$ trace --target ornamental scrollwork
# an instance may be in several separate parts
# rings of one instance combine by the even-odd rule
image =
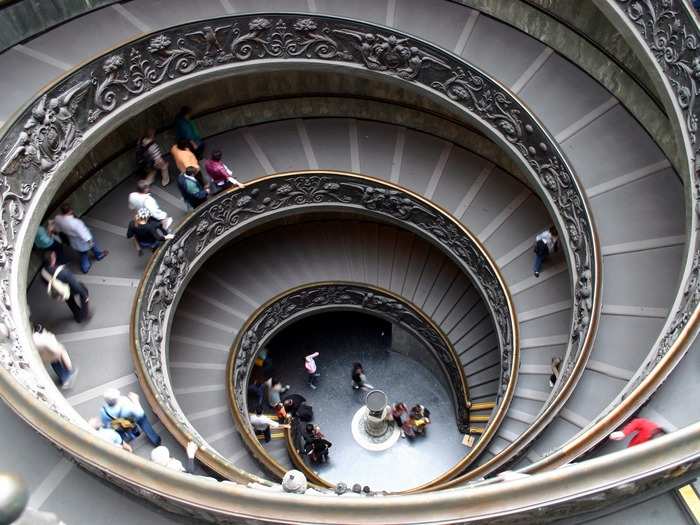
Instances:
[[[700,109],[698,102],[700,91],[700,31],[688,9],[681,0],[615,0],[641,38],[673,89],[673,95],[682,113],[691,148],[690,153],[694,161],[694,182],[686,186],[695,200],[696,213],[700,213],[700,144],[698,138],[698,124]],[[644,363],[618,396],[614,403],[619,402],[640,386],[644,379],[654,370],[680,338],[696,310],[700,307],[700,250],[695,246],[693,256],[692,265],[685,279],[681,300],[669,317],[663,332]],[[593,423],[602,419],[600,415]]]
[[[675,91],[677,101],[684,114],[686,126],[696,153],[700,147],[697,140],[698,122],[696,99],[699,93],[700,69],[700,56],[698,52],[700,40],[697,27],[683,7],[682,2],[675,0],[615,0],[625,7],[625,13],[635,25]]]
[[[257,352],[293,318],[330,306],[340,308],[357,307],[376,313],[413,333],[423,341],[440,363],[448,378],[456,409],[457,425],[461,432],[468,433],[469,421],[468,395],[460,361],[444,334],[431,324],[426,316],[415,307],[384,291],[366,285],[351,283],[318,283],[296,289],[266,305],[256,312],[255,317],[249,319],[239,338],[240,342],[233,350],[232,373],[231,381],[235,395],[235,408],[245,421],[248,413],[247,398],[247,388],[248,380]]]
[[[650,51],[672,88],[675,99],[682,114],[692,150],[691,154],[694,161],[695,181],[693,186],[695,190],[696,211],[700,212],[700,156],[700,142],[698,138],[698,122],[700,118],[700,105],[697,98],[700,93],[700,34],[697,25],[680,0],[616,0]]]
[[[183,431],[193,436],[198,443],[206,446],[177,405],[167,374],[165,363],[165,331],[174,313],[179,290],[192,271],[194,260],[201,262],[216,251],[220,243],[227,242],[259,221],[271,219],[290,210],[309,211],[316,209],[338,210],[345,209],[387,219],[397,220],[431,240],[471,277],[493,317],[501,351],[502,369],[498,393],[500,410],[505,410],[510,402],[503,394],[517,375],[518,357],[509,301],[493,264],[468,234],[435,208],[409,193],[369,178],[334,172],[325,174],[315,173],[280,175],[250,183],[244,188],[223,192],[196,209],[177,230],[175,237],[157,252],[142,285],[134,314],[136,321],[136,345],[140,367],[166,415],[174,420]],[[440,334],[425,327],[430,325],[417,313],[400,301],[376,292],[360,295],[347,288],[330,294],[310,293],[297,295],[284,302],[278,302],[265,310],[265,316],[257,316],[256,329],[242,334],[236,364],[231,373],[237,399],[245,399],[245,385],[254,356],[265,335],[305,304],[310,308],[325,304],[355,303],[389,317],[416,333],[432,348],[454,385],[465,384],[460,368]],[[456,400],[460,428],[466,429],[468,418],[467,404]],[[221,463],[228,466],[227,459],[217,456]],[[466,388],[458,399],[466,399]]]
[[[102,123],[124,107],[146,96],[154,89],[207,70],[249,61],[310,60],[340,65],[348,64],[381,75],[390,76],[448,99],[465,113],[491,129],[494,137],[513,148],[543,189],[541,193],[561,231],[561,239],[577,264],[571,270],[573,287],[579,286],[581,272],[590,271],[590,289],[596,294],[598,277],[593,263],[594,243],[587,209],[578,184],[557,145],[524,106],[498,83],[465,61],[432,45],[396,31],[360,22],[320,16],[282,14],[235,16],[186,24],[142,37],[80,67],[50,88],[11,124],[0,145],[0,175],[7,176],[8,194],[26,196],[26,200],[13,200],[11,215],[24,218],[23,210],[44,193],[48,181],[77,149],[86,135],[94,130],[97,136]],[[235,214],[225,207],[207,218],[214,227],[192,238],[202,249],[219,228],[222,232],[256,207],[262,214],[275,203],[307,198],[310,189],[292,184],[293,191],[301,193],[288,198],[266,188],[263,199],[247,193],[239,197],[250,202],[241,202]],[[573,327],[579,336],[573,337],[568,359],[579,362],[584,354],[582,344],[591,328],[592,310]],[[495,314],[504,359],[513,361],[514,344],[507,334],[505,317]],[[405,213],[401,203],[391,203],[393,196],[376,194],[367,200],[378,206],[396,206],[396,213]],[[466,247],[455,241],[451,248],[461,252],[460,263],[473,266],[470,261],[478,261]],[[491,305],[500,309],[497,292],[486,286]],[[454,234],[433,223],[433,234],[449,238]],[[25,240],[5,237],[0,245],[9,247]],[[475,278],[489,278],[488,272],[472,268]],[[7,249],[5,268],[9,268],[15,249]],[[322,188],[328,196],[344,194],[340,189]],[[545,180],[554,170],[556,175],[547,179],[552,185],[544,189]],[[316,198],[326,199],[325,194],[312,190]],[[413,216],[429,217],[422,212],[411,210]],[[586,295],[575,291],[574,298]],[[593,295],[591,305],[599,300]]]
[[[573,278],[576,284],[579,272],[590,271],[593,283],[597,278],[592,262],[593,244],[587,212],[574,177],[552,141],[514,97],[476,68],[430,45],[394,31],[379,29],[366,24],[316,16],[268,15],[223,18],[215,22],[199,22],[160,32],[135,41],[83,67],[78,83],[62,82],[41,100],[15,140],[16,144],[3,156],[2,170],[22,166],[23,177],[50,176],[62,159],[78,146],[82,135],[124,104],[165,83],[211,67],[251,60],[280,59],[309,59],[352,63],[383,74],[392,75],[443,94],[492,127],[496,134],[515,147],[548,190],[549,200],[563,224],[564,238],[575,253],[576,266]],[[366,196],[368,206],[394,206],[402,213],[402,206],[389,192]],[[217,226],[236,223],[239,213],[224,206],[214,222]],[[320,197],[320,189],[297,186],[294,194],[286,197],[303,201],[309,191]],[[268,195],[271,202],[282,203],[287,187],[280,187],[277,195]],[[585,333],[590,325],[585,315],[575,327],[579,334]],[[62,108],[55,120],[47,115],[45,107]],[[268,208],[270,204],[256,201],[257,207]]]
[[[70,150],[74,148],[81,140],[82,132],[76,118],[90,86],[89,82],[83,81],[54,96],[43,95],[31,110],[31,116],[26,120],[13,145],[5,153],[0,169],[0,174],[9,175],[31,168],[37,168],[43,175],[50,175]]]

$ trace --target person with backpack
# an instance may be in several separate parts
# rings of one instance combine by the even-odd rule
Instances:
[[[164,187],[170,183],[169,169],[168,164],[163,158],[161,149],[155,140],[156,129],[150,128],[146,131],[146,135],[138,140],[136,149],[137,155],[137,164],[139,171],[146,174],[146,181],[150,184],[154,181],[156,169],[161,172],[161,185]]]
[[[78,281],[74,274],[63,265],[58,265],[55,251],[48,251],[44,253],[44,265],[41,271],[42,278],[47,282],[47,294],[54,300],[65,302],[71,311],[76,322],[80,323],[89,318],[89,293],[84,284]],[[76,301],[76,297],[80,300],[80,304]]]
[[[154,251],[167,239],[171,239],[175,236],[169,233],[162,228],[161,222],[152,218],[149,210],[145,208],[141,208],[137,212],[133,220],[129,223],[127,231],[127,238],[133,239],[139,256],[143,254],[143,249],[150,249]]]
[[[132,447],[124,441],[122,437],[117,431],[110,427],[103,426],[102,422],[99,418],[93,417],[88,422],[91,427],[96,433],[99,438],[105,441],[121,448],[129,452],[133,452]]]
[[[537,279],[540,274],[543,264],[547,257],[558,250],[558,237],[556,228],[552,226],[539,234],[536,237],[534,249],[535,257],[533,268],[534,275]]]
[[[161,445],[161,438],[152,426],[140,404],[139,396],[132,392],[125,396],[121,396],[119,390],[112,388],[104,392],[105,403],[100,410],[100,418],[103,426],[111,428],[118,432],[127,443],[131,441],[140,435],[139,429],[145,433],[149,441],[156,447]]]
[[[332,446],[331,442],[327,440],[317,427],[312,440],[305,445],[304,450],[305,454],[309,456],[312,463],[316,464],[323,463],[327,463],[329,458],[329,450]]]
[[[190,149],[187,140],[179,139],[176,144],[172,146],[170,152],[177,167],[178,173],[183,173],[190,167],[194,168],[199,177],[201,178],[199,162],[197,158]]]
[[[178,177],[178,186],[183,198],[190,209],[193,209],[206,201],[208,197],[208,193],[203,187],[196,177],[196,169],[190,166],[186,168],[185,172],[180,174]]]
[[[55,373],[58,379],[58,386],[62,389],[70,389],[76,379],[79,369],[73,367],[72,363],[65,347],[59,342],[54,334],[46,329],[37,322],[34,326],[33,339],[34,344],[43,360],[49,364]]]
[[[281,424],[266,416],[263,413],[262,407],[257,407],[254,414],[250,414],[249,419],[256,435],[261,435],[266,443],[270,442],[271,438],[271,428],[290,428],[290,425],[286,424]]]

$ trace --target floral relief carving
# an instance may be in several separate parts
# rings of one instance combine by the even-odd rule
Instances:
[[[197,22],[128,44],[105,59],[85,65],[52,88],[11,124],[0,145],[1,209],[0,248],[0,319],[10,328],[10,340],[0,348],[0,361],[27,389],[61,415],[61,411],[38,381],[18,341],[9,294],[10,281],[17,277],[8,272],[19,242],[17,233],[41,183],[52,176],[95,124],[125,103],[167,82],[199,70],[231,62],[271,58],[306,58],[352,63],[439,91],[490,126],[518,151],[536,174],[558,218],[564,226],[564,239],[575,260],[572,276],[575,284],[574,324],[571,335],[575,350],[562,376],[572,373],[575,355],[590,328],[598,276],[595,272],[590,219],[573,176],[552,140],[509,94],[464,62],[424,44],[385,29],[343,20],[282,15],[273,17],[233,17],[219,26]],[[700,62],[696,26],[680,0],[616,0],[638,28],[675,91],[693,147],[698,173],[697,102]],[[686,281],[683,300],[652,359],[647,364],[646,374],[659,362],[677,340],[700,302],[698,277],[700,252],[696,252],[691,277]],[[146,362],[154,372],[162,371],[155,350],[161,340],[165,311],[155,312],[155,304],[165,305],[176,289],[178,278],[167,272],[163,276],[165,283],[153,303],[153,316],[143,318],[150,348]],[[252,213],[263,213],[279,195],[267,194],[267,205],[248,192],[230,201]],[[232,215],[223,208],[206,218],[224,232],[227,224],[234,226],[243,214]],[[199,252],[206,247],[212,230],[202,227],[194,232]],[[432,229],[434,234],[454,239],[454,232],[443,226]],[[162,375],[151,378],[163,393],[169,388]],[[472,257],[470,251],[453,243],[465,259]],[[401,202],[392,204],[397,213],[407,213]],[[563,502],[562,508],[570,512],[577,502]],[[592,501],[579,503],[582,509],[599,502]],[[227,521],[219,516],[207,515],[210,520]],[[121,479],[117,483],[133,489]],[[174,404],[171,412],[179,418]],[[486,290],[493,301],[493,290]]]
[[[10,126],[0,145],[0,175],[8,177],[2,225],[13,224],[0,241],[0,245],[7,248],[5,268],[9,268],[18,238],[7,236],[13,226],[16,232],[24,218],[23,211],[40,191],[40,183],[50,178],[81,142],[82,137],[123,105],[171,81],[221,65],[252,60],[309,59],[340,64],[348,63],[405,81],[443,95],[488,126],[518,152],[547,190],[544,195],[562,226],[562,239],[578,262],[572,270],[573,284],[581,286],[580,272],[589,271],[586,290],[597,291],[595,267],[592,263],[594,249],[588,213],[573,175],[554,142],[521,104],[498,84],[467,63],[435,47],[392,30],[358,22],[316,16],[282,15],[230,17],[188,24],[143,37],[79,68],[53,87]],[[233,197],[237,202],[223,203],[206,218],[212,227],[201,225],[192,240],[201,250],[226,227],[238,224],[249,213],[260,213],[288,203],[346,196],[335,186],[320,187],[299,185],[289,181],[289,185],[267,191],[261,198],[249,192]],[[410,211],[395,195],[380,192],[366,195],[367,204],[389,212],[393,206],[397,218]],[[504,316],[496,315],[504,359],[511,359],[513,351]],[[589,309],[572,328],[572,341],[585,341],[593,311]],[[467,246],[455,241],[451,246],[462,262],[473,268],[479,263]],[[431,235],[451,240],[456,232],[430,219]],[[493,305],[500,304],[495,289],[484,288]],[[582,348],[576,344],[569,358],[577,360]],[[488,271],[476,267],[475,275],[488,279]],[[597,302],[590,294],[583,306]],[[585,297],[580,289],[573,296]],[[163,322],[156,317],[148,322]]]
[[[313,173],[308,175],[282,175],[252,183],[240,190],[225,192],[196,209],[176,233],[176,237],[157,253],[149,274],[145,276],[135,314],[137,319],[136,345],[142,367],[162,408],[188,433],[205,446],[176,403],[164,366],[164,348],[165,332],[181,284],[186,280],[195,259],[199,260],[216,251],[219,242],[228,241],[239,231],[246,231],[252,222],[291,209],[310,210],[317,206],[344,207],[365,210],[371,214],[400,220],[442,245],[444,251],[473,278],[495,320],[495,329],[500,345],[503,372],[500,379],[498,395],[501,403],[509,403],[502,396],[519,364],[513,361],[514,327],[512,323],[506,294],[489,262],[469,236],[443,215],[406,192],[385,186],[381,182],[350,175]],[[245,386],[254,355],[266,334],[303,307],[313,308],[326,304],[355,304],[380,312],[417,333],[435,352],[454,385],[462,385],[462,376],[443,340],[418,314],[396,299],[377,293],[361,294],[346,287],[333,289],[332,293],[309,292],[293,295],[286,301],[277,302],[265,310],[265,315],[259,315],[251,330],[243,334],[233,370],[234,390],[237,399],[244,400],[246,395]],[[466,430],[468,423],[468,411],[465,403],[457,402],[459,425]],[[456,399],[467,399],[465,390]],[[227,460],[219,456],[219,462],[228,466]]]
[[[80,142],[82,132],[76,118],[89,87],[89,82],[83,81],[72,86],[64,92],[53,96],[43,95],[31,110],[31,116],[26,120],[13,145],[5,152],[0,171],[1,175],[12,175],[21,170],[26,170],[33,167],[38,168],[42,174],[47,175],[53,172],[56,166],[75,145]]]
[[[289,319],[303,313],[307,314],[315,309],[331,305],[339,307],[357,307],[376,312],[412,332],[424,341],[442,365],[449,379],[457,411],[457,424],[461,432],[468,432],[469,423],[468,392],[461,385],[466,385],[461,372],[461,364],[456,354],[452,351],[445,335],[438,331],[428,322],[426,317],[410,305],[379,290],[359,284],[343,283],[310,284],[302,289],[293,291],[268,305],[249,321],[242,335],[240,344],[234,350],[233,375],[230,379],[234,387],[236,407],[243,418],[247,418],[247,388],[248,378],[258,350],[276,333],[280,330]]]

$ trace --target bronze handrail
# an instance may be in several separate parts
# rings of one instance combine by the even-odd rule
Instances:
[[[470,275],[496,322],[495,327],[501,344],[502,370],[499,402],[490,423],[473,449],[451,469],[437,479],[442,482],[461,470],[482,452],[502,421],[515,389],[519,365],[519,349],[518,326],[510,294],[495,264],[479,241],[460,223],[446,212],[418,195],[390,183],[351,173],[327,170],[285,173],[263,177],[249,183],[243,191],[233,188],[221,193],[195,210],[175,231],[175,238],[164,245],[149,262],[139,286],[132,313],[132,351],[142,388],[149,392],[147,398],[157,411],[178,441],[183,444],[192,439],[200,445],[198,456],[211,468],[224,476],[234,473],[234,480],[246,475],[231,466],[222,469],[216,465],[227,465],[227,460],[210,448],[187,421],[173,396],[163,361],[162,348],[167,346],[169,324],[185,282],[193,275],[190,266],[199,267],[218,245],[229,241],[239,224],[245,224],[261,215],[269,220],[277,214],[290,212],[284,207],[318,206],[323,204],[337,210],[347,209],[394,221],[403,221],[405,227],[415,229],[441,246],[442,250]],[[243,431],[246,422],[236,420],[241,434],[251,450],[259,450],[260,445]],[[282,468],[271,464],[271,470],[280,478],[284,473]]]
[[[256,309],[239,329],[230,351],[226,369],[227,391],[232,418],[244,442],[259,461],[271,472],[281,479],[286,471],[265,449],[255,438],[246,417],[247,407],[245,398],[253,361],[258,349],[262,347],[299,315],[308,312],[294,296],[328,288],[332,291],[349,292],[368,292],[363,296],[355,295],[356,307],[370,314],[384,317],[397,323],[431,346],[412,326],[402,322],[401,318],[411,313],[428,327],[430,335],[449,355],[436,357],[449,381],[450,375],[442,361],[447,358],[452,362],[451,369],[456,369],[461,388],[457,390],[450,384],[456,406],[458,427],[469,433],[470,404],[466,379],[459,357],[445,334],[420,308],[396,294],[379,286],[363,283],[336,281],[325,281],[305,284],[277,294]],[[268,325],[265,318],[265,312],[289,311],[278,306],[291,297],[290,303],[298,308],[285,317],[277,320],[266,334],[256,334],[252,327],[261,324]],[[486,440],[479,448],[475,447],[454,466],[436,478],[437,482],[448,479],[468,462],[473,460],[486,445]],[[342,301],[324,303],[311,299],[310,311],[322,311],[329,307],[340,310],[352,307],[351,298],[342,297]],[[384,313],[381,307],[384,300],[390,300],[402,306],[396,317]],[[238,363],[241,352],[248,359],[249,363]],[[249,338],[256,342],[243,349],[243,345]],[[375,305],[365,304],[366,299],[380,301]],[[494,425],[495,418],[489,417],[489,426]],[[320,486],[334,486],[323,480]],[[510,376],[514,385],[516,377]],[[479,433],[483,436],[485,428]],[[463,404],[466,412],[461,410]]]
[[[27,259],[32,235],[47,201],[41,198],[65,178],[78,157],[129,116],[153,100],[159,100],[185,83],[196,85],[236,68],[293,67],[300,64],[332,70],[362,71],[418,90],[486,131],[524,167],[560,229],[571,269],[575,311],[568,356],[575,367],[566,367],[550,401],[557,406],[563,403],[587,358],[599,310],[599,255],[586,200],[561,150],[531,112],[502,85],[462,59],[420,39],[366,23],[318,15],[283,14],[224,17],[215,22],[223,24],[226,52],[215,61],[210,54],[211,45],[189,37],[210,28],[211,21],[194,22],[135,39],[101,58],[90,61],[46,89],[41,97],[3,127],[2,150],[7,152],[0,163],[7,191],[2,193],[2,207],[10,206],[14,214],[9,229],[0,236],[2,247],[8,255],[0,269],[0,283],[14,305],[26,305],[22,293],[24,276],[18,274],[16,260]],[[45,103],[63,108],[62,124],[70,127],[72,133],[58,133],[59,142],[48,147],[26,148],[31,136],[41,140],[43,126],[56,125],[33,118]],[[9,359],[33,368],[22,352],[29,347],[24,318],[0,303],[0,316],[12,321],[11,344],[2,347]],[[358,45],[369,39],[393,42],[399,62],[385,54],[373,55],[375,47]],[[24,372],[15,376],[29,389],[34,389]],[[269,44],[278,38],[281,46]]]

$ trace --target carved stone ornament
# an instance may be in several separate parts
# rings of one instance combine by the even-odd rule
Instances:
[[[391,76],[443,96],[494,131],[495,136],[514,148],[540,188],[545,202],[552,211],[570,261],[575,315],[566,359],[577,363],[587,356],[585,345],[598,299],[594,241],[589,214],[575,178],[558,147],[527,109],[499,84],[465,61],[430,44],[398,32],[364,23],[320,16],[282,14],[229,17],[187,24],[142,37],[80,67],[50,88],[12,123],[0,144],[0,205],[2,212],[0,278],[4,291],[10,283],[9,269],[18,243],[26,240],[14,238],[26,208],[45,189],[41,183],[52,177],[81,142],[82,138],[129,103],[145,97],[155,88],[207,69],[254,60],[310,60],[358,66],[379,74]],[[3,345],[1,351],[3,362],[23,362],[22,351],[17,345]],[[10,307],[1,305],[0,318],[10,318]],[[447,225],[439,234],[454,236]],[[556,388],[565,383],[567,366]],[[374,197],[391,201],[391,195]]]
[[[505,411],[511,398],[503,394],[517,377],[518,353],[515,349],[515,333],[509,299],[492,263],[475,241],[450,218],[411,194],[373,179],[337,172],[312,172],[268,177],[248,184],[244,189],[221,193],[196,209],[178,229],[173,240],[166,243],[157,253],[142,281],[134,312],[135,344],[139,360],[137,364],[159,404],[158,410],[164,413],[187,435],[202,447],[208,447],[203,439],[191,425],[177,403],[165,367],[165,341],[167,328],[176,308],[176,302],[181,286],[204,260],[215,253],[221,245],[258,222],[272,220],[283,213],[343,209],[376,217],[381,220],[398,221],[435,244],[469,275],[491,313],[500,346],[502,368],[498,392],[499,404]],[[468,417],[466,385],[458,361],[441,335],[416,311],[384,292],[364,293],[358,287],[316,289],[312,292],[301,292],[284,302],[275,302],[260,320],[263,325],[244,332],[237,353],[237,364],[234,374],[236,388],[245,408],[245,385],[250,366],[260,343],[278,322],[306,301],[317,302],[356,303],[367,309],[382,313],[414,332],[432,348],[454,385],[459,428],[468,426]],[[212,451],[218,463],[233,468],[228,460]]]
[[[700,29],[682,0],[613,0],[620,8],[661,69],[673,91],[673,95],[682,114],[691,148],[690,154],[694,164],[694,181],[686,186],[686,191],[690,192],[696,205],[696,211],[700,212],[700,143],[698,135],[698,123],[700,116]],[[655,370],[657,366],[677,341],[700,304],[700,249],[696,246],[689,251],[688,257],[693,257],[692,264],[681,285],[682,296],[678,297],[661,334],[648,356],[635,375],[613,402],[618,404],[640,385],[647,376]],[[591,422],[590,426],[601,420],[606,415],[602,413]]]
[[[18,324],[24,314],[9,299],[10,289],[22,281],[12,264],[20,246],[28,246],[31,240],[17,236],[26,219],[26,210],[39,199],[49,201],[45,186],[87,135],[129,103],[145,97],[156,87],[211,68],[257,60],[312,60],[341,65],[348,64],[401,80],[447,98],[493,131],[496,139],[512,146],[528,169],[553,215],[571,264],[574,316],[566,363],[554,395],[575,370],[585,349],[599,298],[595,243],[589,213],[576,179],[557,145],[521,103],[500,85],[463,60],[429,44],[396,31],[358,22],[319,16],[285,14],[230,17],[191,23],[140,38],[76,69],[46,91],[10,124],[0,142],[0,316],[10,335],[0,346],[0,363],[28,391],[64,417],[68,417],[55,396],[60,395],[37,367],[17,339]],[[681,0],[611,0],[624,7],[666,73],[684,113],[688,132],[697,152],[697,101],[700,61],[697,56],[698,28]],[[665,334],[659,352],[674,345],[697,306],[698,276],[684,282],[684,298],[671,313],[672,327]],[[154,300],[154,305],[167,302],[167,295],[177,289],[178,269],[172,267],[166,286]],[[151,327],[145,340],[150,346],[158,346],[157,329],[165,320],[157,315],[147,320]],[[383,195],[376,204],[395,206],[399,214],[403,204]],[[449,239],[452,234],[447,226],[434,232]],[[658,352],[648,363],[650,371],[663,353]],[[694,184],[686,184],[687,191],[697,194]],[[152,358],[151,366],[161,366]]]
[[[461,433],[468,433],[469,417],[467,386],[459,359],[446,336],[415,306],[390,293],[372,286],[353,283],[318,283],[296,289],[257,310],[255,316],[247,321],[245,327],[238,335],[238,343],[234,348],[230,366],[235,406],[243,421],[247,420],[248,413],[247,398],[247,387],[254,360],[258,352],[272,337],[300,315],[306,315],[332,308],[337,309],[358,308],[391,321],[412,333],[422,341],[438,361],[447,377],[456,412],[457,425]],[[253,432],[248,429],[250,435],[254,438]]]

